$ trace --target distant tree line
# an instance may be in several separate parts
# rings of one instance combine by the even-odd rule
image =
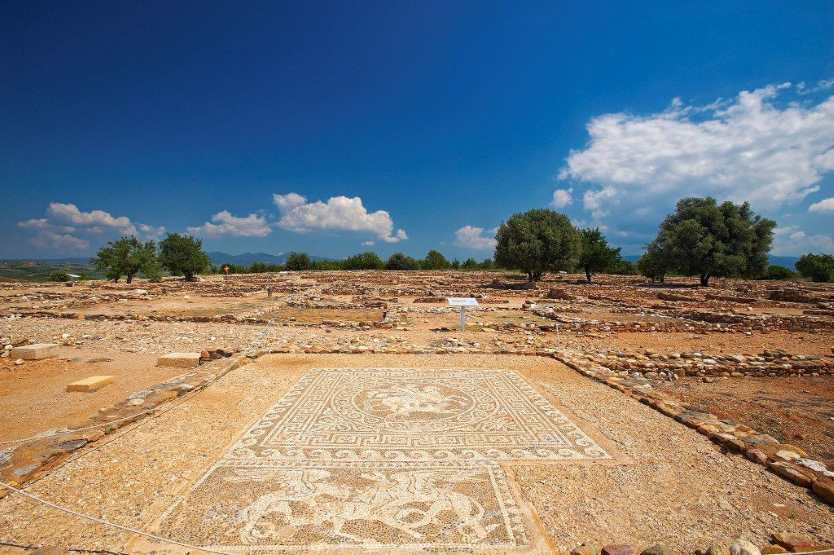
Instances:
[[[399,252],[392,254],[385,262],[374,252],[368,251],[340,259],[314,260],[304,252],[291,252],[284,264],[268,264],[261,262],[255,262],[248,266],[230,263],[222,263],[212,267],[214,273],[224,273],[227,267],[230,274],[245,273],[257,273],[283,271],[372,270],[440,270],[444,269],[467,270],[490,270],[496,268],[491,258],[479,261],[473,258],[468,258],[462,262],[456,259],[449,262],[439,251],[432,250],[422,259],[416,259]]]
[[[697,276],[704,287],[712,277],[739,277],[751,279],[792,279],[797,274],[785,267],[768,264],[768,254],[772,245],[775,222],[755,214],[748,204],[718,203],[712,197],[682,199],[660,225],[656,237],[646,247],[645,252],[635,264],[623,259],[618,248],[612,248],[599,228],[578,228],[564,215],[548,209],[536,209],[513,215],[497,229],[494,259],[450,261],[438,250],[430,250],[421,260],[397,252],[384,261],[374,252],[368,251],[337,260],[315,260],[303,252],[291,252],[283,265],[258,262],[246,266],[230,263],[211,265],[200,241],[188,235],[170,234],[157,245],[152,241],[142,243],[135,237],[123,237],[102,247],[92,262],[109,279],[118,281],[124,276],[129,284],[138,274],[152,281],[160,281],[163,270],[191,281],[198,273],[254,273],[284,271],[338,270],[483,270],[502,269],[523,271],[529,281],[538,281],[545,273],[581,271],[589,284],[596,273],[631,275],[639,273],[655,282],[663,282],[667,275]],[[810,253],[800,257],[795,266],[800,276],[821,282],[834,280],[834,256]],[[56,275],[54,279],[62,281],[66,277]]]

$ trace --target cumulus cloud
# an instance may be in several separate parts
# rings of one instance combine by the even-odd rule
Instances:
[[[89,241],[74,236],[70,234],[53,232],[48,230],[42,230],[30,240],[32,245],[38,248],[47,250],[81,252],[88,250],[90,246]]]
[[[197,227],[189,227],[188,230],[191,234],[209,237],[231,236],[248,237],[265,237],[271,233],[271,228],[263,216],[253,213],[245,217],[239,217],[233,216],[227,209],[213,215],[210,222],[206,222],[202,225]]]
[[[484,228],[467,225],[455,231],[455,245],[474,250],[491,250],[495,248],[496,244],[496,240],[493,236],[485,235]]]
[[[51,225],[46,218],[34,218],[27,220],[18,222],[17,226],[24,229],[48,229]]]
[[[137,224],[138,229],[142,237],[147,240],[159,240],[165,235],[166,231],[165,226],[153,226],[146,224]]]
[[[572,195],[573,189],[569,188],[567,189],[558,189],[554,190],[552,200],[550,204],[555,208],[560,209],[572,204]]]
[[[665,111],[644,116],[622,113],[610,113],[593,118],[586,126],[591,139],[585,148],[571,152],[559,174],[560,179],[569,179],[600,186],[584,196],[585,209],[604,215],[605,206],[619,200],[638,206],[650,200],[707,195],[737,201],[750,200],[755,209],[776,209],[787,203],[799,201],[817,190],[823,175],[834,170],[834,95],[816,103],[777,105],[777,97],[792,87],[786,83],[740,93],[729,101],[720,100],[706,106],[688,106],[676,98]]]
[[[390,243],[396,243],[408,238],[404,229],[396,229],[390,214],[383,210],[368,212],[360,197],[335,196],[324,202],[320,201],[310,202],[300,194],[291,192],[286,194],[273,194],[273,201],[281,215],[276,225],[284,229],[301,233],[317,230],[338,230],[370,233],[380,240]]]
[[[93,210],[89,212],[82,212],[75,204],[69,203],[63,203],[53,202],[48,205],[47,214],[56,220],[63,221],[79,226],[85,226],[95,229],[107,228],[114,229],[125,235],[138,235],[138,231],[129,218],[124,216],[118,217],[113,217],[110,213],[100,210]]]
[[[594,219],[600,219],[607,215],[610,211],[611,206],[618,203],[617,194],[617,190],[613,187],[603,187],[602,189],[596,190],[589,190],[584,193],[583,198],[583,206],[586,210],[590,211]]]
[[[822,200],[818,202],[811,204],[808,209],[810,212],[821,213],[834,213],[834,197],[830,197]]]
[[[774,238],[772,254],[779,255],[798,255],[810,252],[834,253],[834,240],[831,236],[820,234],[809,234],[797,226],[790,225],[777,227],[774,231]]]
[[[35,248],[59,251],[84,251],[90,248],[90,241],[83,236],[110,235],[133,235],[146,240],[157,240],[165,233],[165,228],[139,223],[134,223],[126,216],[116,217],[103,210],[82,211],[75,204],[69,203],[52,202],[47,206],[46,217],[24,220],[17,223],[18,228],[34,231],[35,235],[29,241]]]

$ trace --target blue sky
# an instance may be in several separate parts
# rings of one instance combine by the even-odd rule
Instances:
[[[5,217],[0,220],[0,257],[84,256],[123,232],[153,239],[171,231],[197,233],[208,250],[284,252],[300,249],[321,256],[342,256],[371,248],[384,256],[398,250],[418,256],[435,247],[451,257],[490,257],[493,229],[514,212],[548,205],[566,213],[579,225],[599,225],[626,254],[638,253],[679,197],[706,194],[733,200],[751,199],[754,210],[778,221],[775,255],[834,251],[834,6],[829,2],[641,2],[528,2],[90,2],[78,3],[5,2],[0,9],[0,179]]]

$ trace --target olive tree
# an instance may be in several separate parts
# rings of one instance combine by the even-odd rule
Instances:
[[[566,216],[549,209],[534,209],[523,213],[514,214],[500,226],[496,234],[495,262],[499,267],[520,269],[526,273],[529,281],[538,281],[545,272],[573,269],[581,251],[581,242],[577,231]]]
[[[168,235],[160,244],[160,264],[172,274],[181,275],[188,281],[193,281],[195,275],[206,270],[209,266],[209,258],[202,249],[202,241],[191,236],[174,233]]]
[[[589,228],[580,230],[581,246],[581,252],[579,258],[578,266],[585,271],[587,283],[591,283],[593,273],[606,271],[613,268],[620,260],[620,248],[610,248],[606,239],[598,228]]]
[[[801,256],[794,265],[801,275],[810,279],[815,282],[828,282],[834,280],[834,258],[830,255],[808,253]]]
[[[765,272],[768,264],[768,253],[772,244],[775,222],[755,214],[748,203],[737,205],[729,201],[719,204],[712,197],[681,199],[677,204],[675,212],[667,216],[661,224],[655,243],[668,258],[671,268],[684,275],[698,275],[702,286],[708,286],[710,277],[757,277]]]
[[[117,282],[124,275],[130,284],[137,273],[142,272],[151,279],[157,278],[159,265],[156,253],[156,244],[152,241],[142,243],[134,236],[120,238],[115,241],[111,241],[99,250],[92,262],[96,269],[103,272],[107,278]]]

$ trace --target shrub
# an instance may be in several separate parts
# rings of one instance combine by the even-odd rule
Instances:
[[[780,265],[769,265],[765,274],[761,279],[770,280],[787,280],[795,277],[796,273],[788,268]]]
[[[794,266],[803,277],[811,278],[813,282],[828,282],[834,280],[834,258],[830,255],[808,253],[800,257]]]
[[[62,270],[56,270],[51,273],[49,277],[50,281],[57,282],[66,282],[70,281],[70,277],[67,273]]]

